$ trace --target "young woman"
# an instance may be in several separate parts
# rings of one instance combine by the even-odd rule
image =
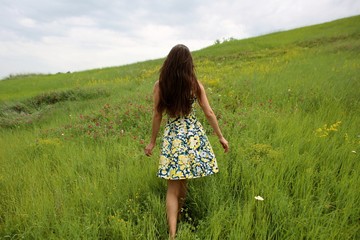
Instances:
[[[154,111],[152,123],[152,134],[150,142],[145,149],[145,155],[150,156],[155,145],[162,118],[164,112],[168,115],[168,120],[164,130],[160,157],[159,168],[157,175],[161,178],[167,179],[168,188],[166,198],[167,219],[168,221],[170,238],[174,239],[176,232],[177,218],[186,195],[186,180],[210,175],[219,171],[215,155],[209,141],[201,124],[196,118],[194,108],[195,102],[198,102],[219,140],[226,153],[229,149],[228,141],[223,136],[219,127],[217,119],[209,104],[203,85],[199,83],[195,75],[194,66],[191,54],[188,48],[183,45],[176,45],[171,50],[161,68],[159,80],[155,84],[153,92],[154,96]]]

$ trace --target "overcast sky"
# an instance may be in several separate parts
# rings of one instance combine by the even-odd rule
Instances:
[[[50,73],[85,70],[89,69],[122,65],[156,58],[165,57],[173,45],[180,43],[187,45],[191,50],[201,49],[212,44],[218,39],[233,37],[239,39],[260,35],[272,32],[325,22],[341,18],[360,14],[360,0],[177,0],[0,0],[1,11],[0,16],[0,79],[11,74],[36,73]]]

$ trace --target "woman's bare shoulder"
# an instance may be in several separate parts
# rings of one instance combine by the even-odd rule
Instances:
[[[154,88],[153,86],[154,90],[159,89],[159,80],[157,80],[154,84]]]
[[[158,79],[154,84],[153,91],[155,94],[159,94],[160,90],[160,87]]]
[[[200,89],[200,94],[204,94],[205,92],[205,88],[203,84],[199,81],[198,82]]]

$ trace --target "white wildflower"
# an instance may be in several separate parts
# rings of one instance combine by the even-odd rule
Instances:
[[[261,201],[262,201],[264,200],[265,199],[260,196],[255,196],[255,199]]]

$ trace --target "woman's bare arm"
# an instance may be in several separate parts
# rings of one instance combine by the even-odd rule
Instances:
[[[204,87],[201,83],[199,83],[200,87],[200,93],[201,95],[199,101],[198,99],[199,104],[203,111],[209,123],[213,129],[225,151],[226,152],[228,151],[229,147],[228,142],[223,136],[219,126],[218,123],[216,116],[213,111],[211,107],[207,98],[206,93]]]
[[[159,85],[158,81],[157,81],[154,86],[153,94],[154,104],[153,110],[152,127],[152,133],[151,137],[150,142],[146,147],[145,150],[145,154],[149,157],[152,153],[153,148],[155,147],[156,141],[157,136],[159,131],[162,119],[162,113],[158,112],[157,107],[159,101],[160,95],[159,89]]]

